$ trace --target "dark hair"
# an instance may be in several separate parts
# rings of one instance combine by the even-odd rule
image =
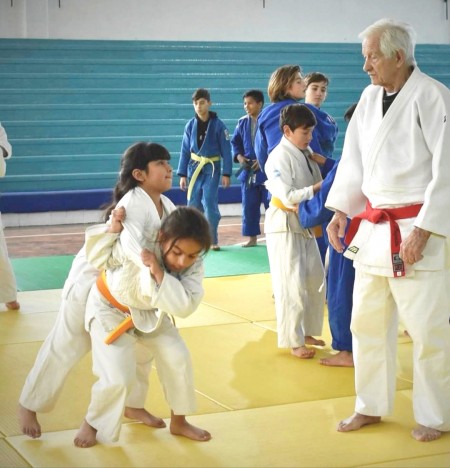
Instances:
[[[210,226],[205,216],[197,209],[193,207],[181,206],[168,215],[162,223],[160,230],[159,242],[164,242],[171,241],[171,245],[167,252],[171,250],[174,244],[180,239],[191,239],[197,242],[202,247],[203,255],[209,251],[212,241],[211,231]]]
[[[307,128],[315,126],[317,122],[313,112],[305,105],[301,104],[291,104],[284,107],[280,114],[279,125],[282,132],[285,125],[287,125],[293,132],[297,127]]]
[[[196,101],[203,98],[204,99],[205,99],[209,102],[211,101],[210,94],[208,90],[203,88],[199,88],[193,93],[192,97],[192,101]]]
[[[312,83],[325,82],[328,86],[329,82],[329,78],[325,75],[319,72],[312,72],[307,74],[304,78],[306,86],[307,87]]]
[[[244,100],[246,97],[250,97],[252,98],[258,103],[264,103],[264,95],[262,91],[254,89],[253,89],[244,93],[242,97]]]
[[[112,202],[106,208],[104,214],[104,220],[107,221],[111,212],[115,207],[119,200],[130,190],[138,186],[138,182],[132,174],[135,169],[146,170],[149,162],[160,160],[170,161],[170,154],[165,147],[157,143],[141,142],[137,142],[125,150],[121,159],[119,179],[113,190],[113,195]]]
[[[301,73],[301,69],[299,65],[285,65],[276,69],[272,74],[269,80],[267,93],[272,103],[279,102],[286,99],[290,97],[287,93],[287,91]]]
[[[348,123],[351,119],[356,108],[357,104],[358,103],[355,103],[353,104],[347,108],[344,114],[344,121]]]

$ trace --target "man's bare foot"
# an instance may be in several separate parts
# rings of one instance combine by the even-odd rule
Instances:
[[[88,448],[96,445],[96,436],[97,430],[88,424],[86,420],[84,420],[77,433],[74,439],[74,445],[81,448]]]
[[[372,424],[379,423],[382,417],[376,416],[369,416],[361,414],[355,412],[353,415],[346,419],[341,421],[338,425],[337,430],[340,432],[347,432],[357,430],[366,425]]]
[[[245,244],[242,245],[243,248],[252,247],[257,245],[257,236],[250,236],[250,237],[249,241]]]
[[[146,425],[151,427],[158,428],[165,428],[166,425],[163,419],[153,415],[143,408],[136,408],[126,407],[124,413],[125,417],[136,420],[140,421]]]
[[[311,336],[305,336],[305,344],[317,346],[325,346],[325,342],[322,340],[317,339]]]
[[[353,357],[351,352],[347,351],[339,351],[338,353],[328,358],[323,358],[319,360],[319,364],[327,366],[346,367],[354,367]]]
[[[5,304],[8,310],[16,310],[20,309],[20,305],[18,301],[10,301],[12,302],[8,302]]]
[[[413,438],[418,441],[427,442],[436,440],[441,437],[442,433],[441,431],[418,424],[416,428],[412,430],[411,434]]]
[[[301,359],[309,359],[313,358],[315,354],[315,350],[313,349],[308,348],[305,346],[299,346],[301,347],[292,348],[291,350],[291,354]]]
[[[39,438],[41,435],[41,428],[39,423],[37,419],[36,412],[30,410],[26,408],[19,404],[18,414],[19,418],[20,427],[23,433],[24,434],[32,438]]]
[[[211,434],[207,431],[192,425],[188,423],[184,415],[174,415],[172,411],[170,426],[170,430],[171,434],[176,435],[183,436],[188,438],[192,440],[201,441],[208,441],[212,438]]]

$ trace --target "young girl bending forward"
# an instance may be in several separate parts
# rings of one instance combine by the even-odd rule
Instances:
[[[87,257],[94,265],[98,259],[104,263],[105,250],[110,254],[106,272],[91,290],[86,307],[86,327],[90,334],[92,343],[93,371],[98,378],[92,389],[91,402],[85,419],[73,442],[80,447],[89,447],[98,442],[113,442],[118,440],[125,405],[135,409],[136,413],[142,412],[148,387],[148,374],[154,360],[166,399],[171,409],[170,432],[175,435],[181,435],[194,440],[207,441],[212,437],[209,433],[188,423],[184,415],[195,411],[196,403],[192,367],[189,352],[177,329],[169,316],[186,317],[196,310],[203,296],[203,268],[202,255],[209,250],[211,243],[210,229],[205,217],[194,208],[180,207],[167,216],[161,226],[158,238],[153,248],[142,250],[139,266],[135,256],[126,252],[124,243],[135,244],[127,226],[129,214],[119,240],[112,248],[108,235],[97,235],[94,244],[87,242]],[[105,340],[111,331],[121,323],[127,315],[131,316],[134,327],[124,333],[110,345],[105,344]],[[117,220],[110,225],[113,232],[116,228]],[[139,361],[140,370],[136,375],[136,366]],[[140,381],[141,385],[135,385],[136,379]],[[105,249],[100,248],[104,239]],[[118,210],[114,213],[118,216],[122,213]]]

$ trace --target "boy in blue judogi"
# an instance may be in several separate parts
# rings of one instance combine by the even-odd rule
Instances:
[[[243,212],[242,227],[242,235],[250,237],[249,241],[241,246],[244,247],[251,247],[257,245],[257,236],[261,234],[260,225],[261,212],[260,207],[262,202],[267,210],[268,206],[267,190],[264,184],[266,178],[264,173],[260,170],[254,148],[254,144],[257,125],[257,118],[264,104],[264,94],[259,90],[250,90],[243,95],[244,107],[247,115],[240,118],[238,122],[231,140],[233,158],[235,162],[239,162],[241,166],[236,175],[241,183],[242,205]]]
[[[209,110],[211,103],[210,94],[208,90],[200,88],[193,93],[192,100],[196,116],[186,124],[183,137],[179,162],[177,173],[180,177],[180,188],[184,191],[188,190],[187,195],[188,205],[196,207],[204,213],[211,227],[213,242],[212,250],[220,250],[218,243],[218,226],[221,216],[218,205],[218,190],[222,161],[223,159],[222,176],[222,185],[225,189],[230,186],[230,178],[232,171],[232,165],[231,148],[228,131],[224,123],[218,118],[216,113]]]

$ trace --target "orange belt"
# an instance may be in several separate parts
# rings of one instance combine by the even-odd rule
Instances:
[[[284,211],[293,212],[295,212],[295,210],[291,208],[286,207],[279,198],[272,196],[270,203],[274,206]],[[310,229],[316,238],[318,237],[322,237],[323,235],[322,226],[318,225],[311,228]]]
[[[112,295],[107,285],[106,280],[106,274],[103,270],[98,277],[96,283],[97,287],[99,291],[108,302],[114,307],[126,314],[127,316],[116,328],[112,330],[110,334],[105,338],[104,342],[109,345],[121,336],[121,335],[134,326],[131,315],[129,315],[130,312],[128,307],[118,302]]]
[[[399,257],[400,245],[402,241],[400,229],[396,220],[401,219],[406,219],[415,217],[419,214],[422,204],[418,204],[395,208],[388,208],[374,209],[371,205],[369,201],[366,202],[366,210],[352,218],[346,235],[344,241],[349,246],[358,229],[363,218],[375,224],[385,221],[390,223],[391,245],[391,258],[393,269],[393,273],[394,277],[400,277],[405,276],[404,261]]]

